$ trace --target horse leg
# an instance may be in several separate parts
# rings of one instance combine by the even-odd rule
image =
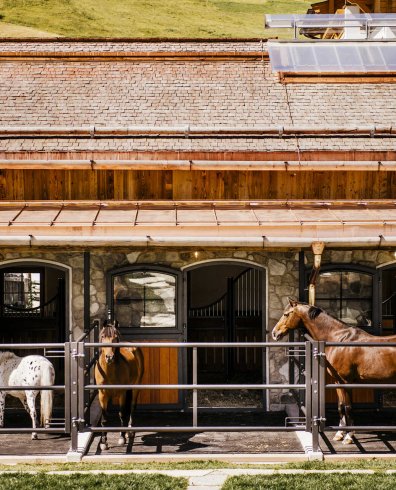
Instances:
[[[4,421],[5,403],[6,393],[2,391],[0,391],[0,427],[1,429],[4,425]]]
[[[36,430],[37,424],[37,416],[35,404],[35,400],[38,393],[37,391],[30,390],[25,392],[26,394],[26,406],[24,401],[22,401],[22,403],[27,410],[31,417],[32,421],[32,428]],[[32,440],[34,440],[38,439],[37,433],[36,432],[32,432],[32,437],[31,435]]]
[[[338,399],[338,411],[340,419],[339,426],[342,427],[346,425],[345,414],[345,390],[343,389],[336,389],[336,391]],[[335,441],[341,441],[344,439],[345,433],[343,430],[338,430],[333,439]]]
[[[132,401],[130,405],[130,415],[128,427],[133,427],[133,420],[135,409],[137,404],[137,400],[139,393],[139,391],[135,389],[136,390],[131,390],[132,397]],[[128,435],[129,440],[133,440],[135,436],[135,432],[129,432]]]
[[[121,423],[121,427],[126,427],[128,422],[129,414],[129,410],[131,410],[127,407],[130,405],[129,399],[129,395],[128,394],[130,390],[129,391],[122,393],[119,398],[119,406],[120,408],[119,415]],[[117,444],[121,446],[126,444],[125,431],[121,431],[119,439]]]
[[[352,398],[350,390],[345,390],[345,407],[344,405],[345,417],[346,425],[351,427],[354,423],[351,415],[352,411]],[[352,444],[353,442],[354,432],[352,431],[350,432],[348,431],[343,440],[343,444]]]
[[[99,390],[99,400],[102,411],[101,418],[101,426],[104,427],[107,425],[108,421],[108,403],[109,401],[106,395],[105,390]],[[101,434],[100,443],[100,448],[103,452],[103,450],[108,450],[107,436],[107,432],[103,431]]]

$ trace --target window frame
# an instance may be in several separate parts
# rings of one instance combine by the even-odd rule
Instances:
[[[115,315],[115,310],[113,288],[115,276],[136,272],[157,272],[171,275],[175,277],[175,315],[176,319],[175,323],[175,327],[124,327],[120,325],[120,330],[122,333],[142,336],[146,335],[160,337],[163,335],[167,336],[170,334],[180,333],[182,330],[181,326],[182,324],[182,273],[175,269],[168,267],[144,264],[126,266],[108,271],[106,283],[107,315],[108,319],[112,321],[116,320]]]
[[[369,332],[380,336],[381,328],[381,323],[380,312],[377,299],[379,298],[379,281],[378,270],[373,267],[356,264],[347,264],[343,263],[341,264],[337,263],[335,264],[326,264],[321,266],[318,279],[322,273],[329,272],[353,272],[366,274],[372,276],[372,299],[371,297],[372,305],[372,326],[367,328],[359,327]],[[300,291],[301,297],[303,297],[305,301],[308,301],[308,285],[309,278],[312,268],[311,266],[305,266],[304,285],[304,290]]]
[[[4,278],[5,274],[12,273],[40,273],[40,305],[44,304],[45,300],[45,267],[25,266],[18,266],[16,267],[12,267],[2,268],[0,271],[0,317],[5,318],[13,318],[13,315],[5,314],[4,308],[5,308],[4,296],[5,292],[4,287]],[[31,318],[33,317],[30,313],[23,314],[22,308],[20,312],[17,316],[19,319],[25,316]],[[43,314],[41,307],[38,314],[33,316],[36,318],[41,318]]]

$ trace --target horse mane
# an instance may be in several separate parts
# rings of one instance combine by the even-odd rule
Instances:
[[[18,357],[15,353],[8,351],[1,351],[0,354],[0,363],[4,362],[11,359]]]
[[[101,337],[108,337],[112,338],[113,337],[117,337],[119,341],[120,339],[121,341],[121,336],[120,332],[117,327],[113,324],[105,324],[102,328],[100,334]]]
[[[316,319],[323,311],[322,309],[316,306],[310,306],[309,310],[308,311],[309,318],[312,320]]]

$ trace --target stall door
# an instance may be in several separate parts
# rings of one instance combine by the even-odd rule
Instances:
[[[262,270],[240,265],[219,265],[202,267],[189,272],[188,281],[189,294],[188,307],[187,340],[191,342],[210,342],[215,347],[198,349],[198,382],[225,382],[240,379],[262,379],[263,373],[263,356],[261,350],[243,347],[233,349],[215,348],[216,343],[223,342],[259,342],[263,340],[264,322],[264,274]],[[189,358],[189,373],[191,378],[191,358]]]

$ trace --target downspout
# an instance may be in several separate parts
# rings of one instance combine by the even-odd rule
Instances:
[[[309,294],[309,304],[314,306],[315,302],[315,293],[316,281],[319,275],[321,264],[322,254],[325,247],[325,242],[312,242],[312,250],[314,254],[314,262],[312,270],[310,275],[309,282],[309,288],[308,286]]]

